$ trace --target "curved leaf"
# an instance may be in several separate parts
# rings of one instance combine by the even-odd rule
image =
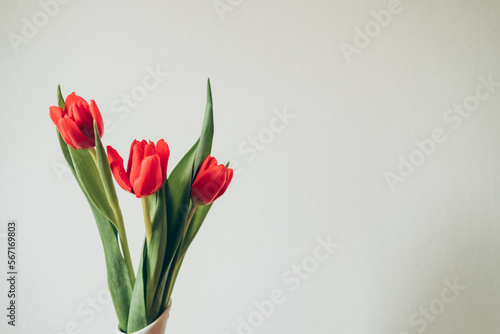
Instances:
[[[70,147],[68,147],[76,174],[84,191],[97,210],[116,226],[114,227],[117,228],[115,215],[109,203],[95,162],[88,150],[81,150],[83,149],[76,150]]]
[[[148,246],[147,267],[146,300],[146,309],[148,324],[152,323],[157,317],[161,315],[159,308],[153,306],[154,301],[160,280],[164,259],[168,233],[167,228],[167,212],[165,198],[165,190],[162,188],[153,195],[149,196],[150,215],[152,219],[152,236]]]
[[[161,312],[167,307],[169,300],[168,291],[171,291],[174,274],[180,264],[179,252],[186,225],[187,216],[190,205],[190,193],[192,184],[198,169],[203,161],[211,152],[214,131],[213,112],[213,107],[210,80],[207,81],[207,99],[204,120],[200,137],[185,155],[170,174],[163,187],[165,191],[167,210],[167,243],[166,251],[163,263],[161,280],[154,300],[153,307]]]
[[[190,245],[196,236],[206,216],[214,203],[207,205],[198,207],[187,230],[186,235],[181,245],[181,249],[180,252],[182,258],[187,251]]]
[[[134,333],[138,331],[147,326],[147,321],[145,299],[145,282],[144,278],[147,277],[145,263],[147,260],[147,246],[145,241],[144,243],[143,250],[141,260],[139,266],[135,284],[133,289],[131,302],[130,306],[127,330],[127,333]]]
[[[129,278],[125,261],[121,254],[116,231],[113,225],[92,203],[88,197],[77,176],[70,152],[70,147],[66,144],[58,131],[57,131],[61,149],[66,160],[90,207],[94,216],[96,222],[103,246],[106,264],[108,285],[118,319],[120,330],[124,331],[127,327],[129,308],[132,291],[132,285]]]

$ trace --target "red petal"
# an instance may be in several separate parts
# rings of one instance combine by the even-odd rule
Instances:
[[[74,149],[77,149],[74,144],[73,144],[71,139],[65,132],[61,131],[59,124],[57,124],[57,129],[58,127],[59,132],[61,135],[66,144],[67,144]]]
[[[200,166],[198,172],[198,173],[202,171],[206,170],[209,163],[210,157],[210,156],[211,155],[207,156]]]
[[[90,148],[95,146],[94,141],[87,138],[77,126],[73,120],[68,117],[63,117],[59,122],[59,128],[62,135],[64,133],[64,137],[68,138],[69,142],[65,140],[67,144],[77,149],[85,149]]]
[[[217,165],[212,167],[208,170],[202,172],[197,175],[195,180],[193,183],[191,191],[192,198],[205,205],[209,204],[213,202],[223,186],[226,179],[225,168],[223,165]]]
[[[148,143],[144,148],[144,158],[148,157],[153,155],[157,153],[156,152],[155,148],[154,143]]]
[[[103,136],[104,126],[102,116],[94,100],[91,100],[90,106],[89,109],[93,119],[96,123],[98,129],[99,135],[101,138]]]
[[[68,95],[65,101],[65,110],[71,118],[74,115],[69,112],[70,106],[74,105],[80,108],[82,107],[88,109],[89,107],[88,103],[81,97],[76,95],[73,91],[70,95]]]
[[[196,181],[196,178],[200,178],[202,175],[208,172],[215,166],[217,166],[217,160],[209,155],[208,155],[203,162],[200,167],[197,174],[196,173],[195,179]]]
[[[75,104],[74,104],[69,107],[69,110],[72,110],[73,118],[78,126],[80,127],[80,123],[83,125],[87,126],[93,122],[93,119],[89,109],[79,107]]]
[[[132,185],[133,187],[135,183],[135,182],[139,177],[141,173],[141,168],[142,162],[144,158],[144,147],[143,142],[146,142],[144,141],[136,143],[133,147],[133,150],[131,159],[132,163],[129,173],[129,179]]]
[[[53,106],[49,108],[49,114],[51,119],[56,126],[60,125],[59,124],[59,120],[64,116],[64,112],[61,108],[54,106]]]
[[[201,174],[210,169],[213,165],[217,165],[217,160],[209,155],[208,155],[202,163],[198,170],[197,175],[194,177],[196,178]]]
[[[162,139],[160,139],[157,144],[156,148],[156,152],[159,156],[162,169],[162,176],[163,182],[166,178],[166,175],[169,157],[170,152],[169,149],[168,144]]]
[[[225,182],[224,184],[217,195],[214,200],[215,200],[225,193],[225,192],[233,177],[233,169],[228,169],[230,168],[226,169]]]
[[[207,170],[213,167],[214,166],[218,165],[217,159],[209,155],[208,155],[206,159],[205,160],[206,163],[204,167],[204,170]]]
[[[76,96],[75,92],[73,92],[69,95],[68,95],[65,101],[65,105],[64,109],[67,114],[68,112],[69,106],[74,104],[75,100],[77,96]]]
[[[127,167],[127,174],[130,178],[131,167],[132,165],[133,155],[133,151],[134,147],[138,142],[135,138],[131,145],[130,149],[128,162]]]
[[[122,189],[132,193],[132,188],[123,164],[123,159],[118,153],[115,149],[110,146],[107,146],[107,152],[108,158],[110,165],[111,170],[115,179]]]
[[[75,103],[69,107],[68,114],[72,113],[72,117],[78,127],[83,133],[86,137],[94,139],[93,122],[93,118],[88,109],[78,107]]]
[[[162,180],[162,174],[160,160],[158,155],[153,155],[145,158],[142,163],[140,176],[136,179],[133,185],[135,195],[139,198],[151,195],[160,189],[163,183]]]

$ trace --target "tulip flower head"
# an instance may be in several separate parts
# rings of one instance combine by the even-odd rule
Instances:
[[[84,99],[73,92],[73,93],[66,97],[64,109],[54,106],[50,107],[50,116],[53,122],[56,126],[65,142],[74,149],[86,149],[95,147],[95,140],[93,123],[96,123],[100,138],[102,137],[104,129],[102,117],[98,108],[94,100],[91,100],[90,106]]]
[[[169,148],[166,142],[161,138],[156,145],[152,142],[148,143],[144,140],[140,141],[134,140],[131,146],[128,163],[127,170],[125,171],[122,157],[118,153],[113,147],[107,145],[107,152],[111,170],[115,179],[121,188],[133,194],[138,198],[146,197],[158,191],[162,186],[166,178],[166,174],[169,156]]]
[[[207,205],[213,203],[218,198],[223,195],[232,179],[233,175],[233,170],[221,164],[218,164],[217,160],[209,155],[201,165],[193,183],[191,189],[191,196],[195,205]]]

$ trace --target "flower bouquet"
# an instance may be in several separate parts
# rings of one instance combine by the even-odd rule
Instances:
[[[103,246],[107,270],[107,279],[118,321],[118,331],[124,333],[164,333],[171,302],[171,296],[179,270],[188,249],[200,228],[214,201],[225,192],[233,176],[233,170],[219,163],[210,155],[214,130],[211,88],[208,80],[206,109],[200,137],[167,177],[167,169],[170,150],[168,144],[162,139],[156,142],[134,140],[131,147],[126,170],[122,158],[116,150],[110,146],[105,149],[101,141],[104,129],[102,117],[94,100],[89,103],[73,93],[64,99],[58,86],[58,106],[50,107],[50,116],[57,128],[60,145],[65,158],[93,213]],[[113,177],[121,188],[141,199],[144,217],[145,237],[137,273],[134,272],[128,244],[124,221],[113,181]]]

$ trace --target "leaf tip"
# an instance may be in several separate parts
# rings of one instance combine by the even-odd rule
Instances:
[[[207,102],[213,103],[212,102],[212,96],[211,87],[210,78],[208,78],[207,81]]]
[[[57,90],[57,94],[58,106],[64,110],[64,99],[62,95],[61,88],[60,84],[58,84]]]

